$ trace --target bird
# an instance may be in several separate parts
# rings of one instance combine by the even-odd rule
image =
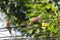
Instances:
[[[58,12],[58,20],[60,20],[60,12]]]
[[[12,34],[10,24],[8,20],[7,21],[7,17],[4,17],[4,27],[9,30],[10,35],[12,36]]]
[[[41,16],[36,16],[38,17],[34,17],[29,20],[30,21],[28,25],[27,24],[27,28],[33,23],[38,22],[40,20]]]

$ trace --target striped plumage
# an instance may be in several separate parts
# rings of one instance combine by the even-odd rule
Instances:
[[[35,17],[31,18],[29,23],[27,27],[28,28],[32,23],[37,22],[40,20],[41,16],[37,16],[39,17]]]
[[[9,30],[10,35],[11,33],[11,31],[10,24],[6,17],[4,17],[4,27]]]

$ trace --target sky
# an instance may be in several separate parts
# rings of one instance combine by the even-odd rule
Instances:
[[[11,36],[8,30],[6,29],[0,29],[0,40],[1,38],[1,37],[10,36]],[[3,24],[4,20],[4,16],[6,16],[4,13],[0,12],[0,28],[4,28],[4,22]],[[13,36],[20,35],[22,34],[16,30],[15,32],[12,28],[11,32],[12,31]],[[7,31],[4,31],[5,30]]]

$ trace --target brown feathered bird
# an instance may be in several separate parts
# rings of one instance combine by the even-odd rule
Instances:
[[[60,20],[60,12],[58,12],[58,20]]]
[[[4,17],[4,27],[9,30],[10,35],[12,36],[10,24],[8,20],[7,21],[7,17]]]
[[[28,28],[32,23],[37,22],[39,21],[41,16],[37,16],[39,17],[34,17],[29,20],[30,21],[27,27]]]

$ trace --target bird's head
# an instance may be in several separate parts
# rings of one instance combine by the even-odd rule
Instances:
[[[39,14],[38,18],[42,17],[40,16]]]
[[[7,20],[7,17],[4,17],[4,20]]]

